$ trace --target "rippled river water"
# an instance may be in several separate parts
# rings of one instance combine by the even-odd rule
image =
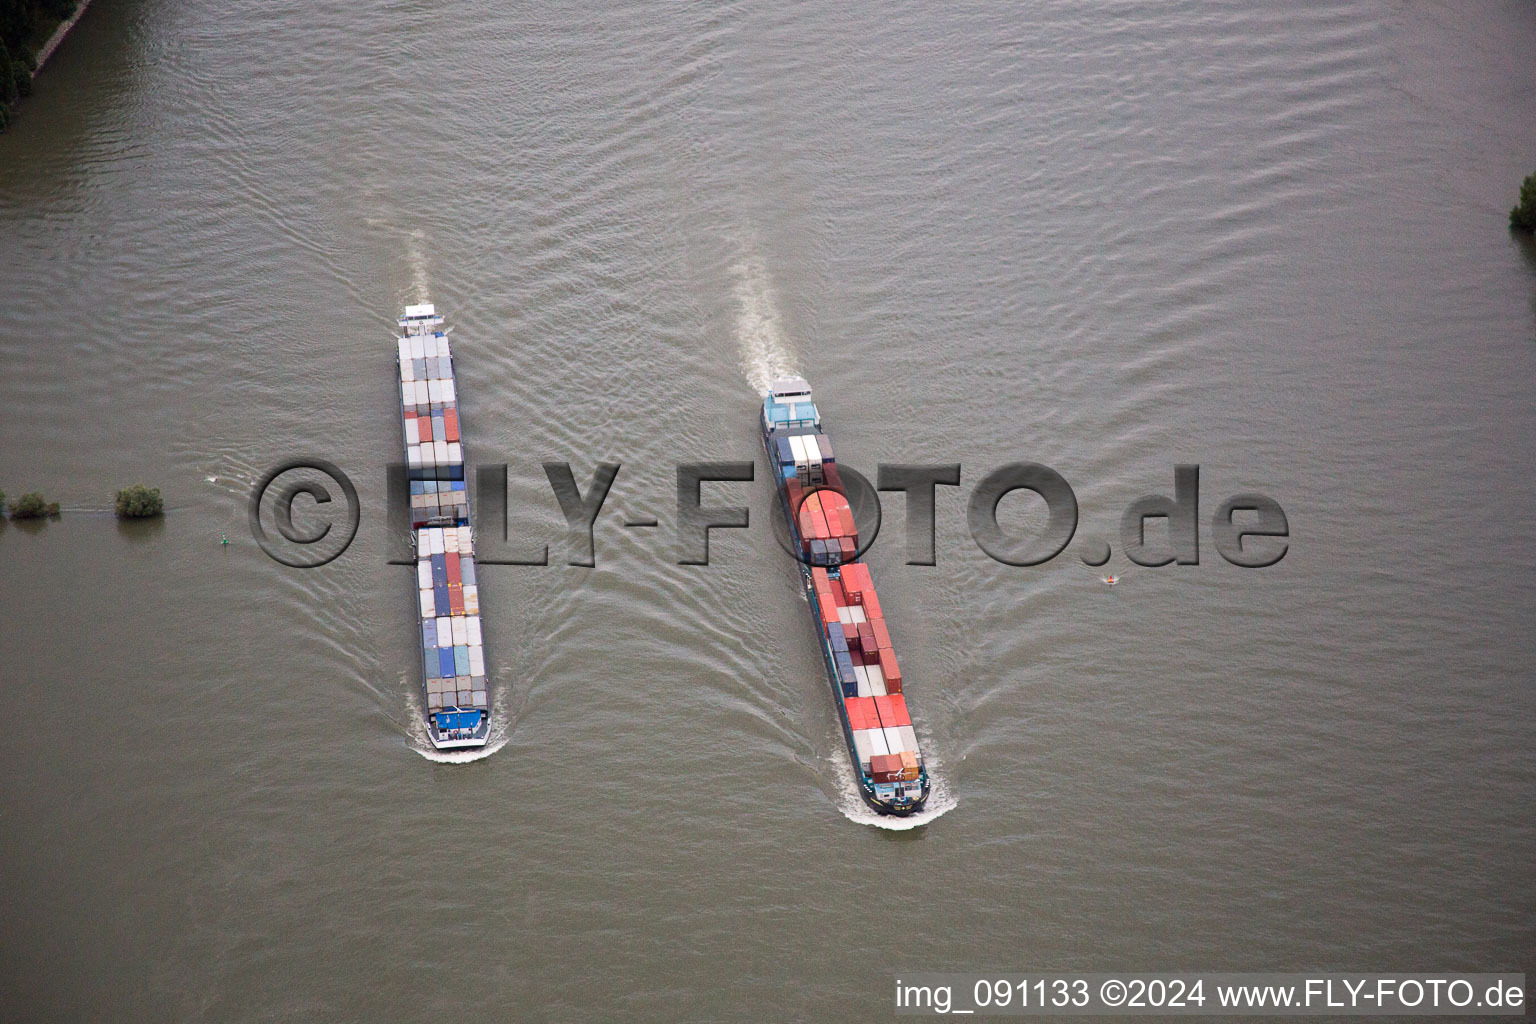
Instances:
[[[1536,253],[1504,224],[1521,177],[1536,169],[1536,7],[1520,3],[611,4],[569,10],[489,3],[96,0],[0,140],[0,487],[62,500],[61,521],[0,529],[0,995],[12,1020],[883,1020],[897,970],[1521,970],[1536,962],[1535,614]],[[708,501],[752,503],[752,529],[715,533],[710,567],[676,565],[674,467],[679,460],[754,458],[757,386],[787,368],[808,376],[845,462],[961,462],[963,487],[939,489],[936,567],[906,566],[899,495],[870,558],[941,789],[926,823],[901,832],[878,827],[857,803],[792,567],[772,541],[767,484],[713,486]],[[505,744],[474,764],[435,764],[420,754],[411,570],[388,565],[383,466],[399,455],[392,316],[422,298],[449,315],[472,458],[510,462],[516,530],[552,540],[552,566],[485,568],[482,606]],[[1069,552],[1041,568],[998,565],[969,540],[964,500],[988,469],[1019,459],[1052,465],[1075,487],[1085,536],[1115,544],[1113,589]],[[273,463],[301,453],[332,459],[355,478],[365,507],[357,542],[323,570],[285,570],[251,542],[244,507],[253,482]],[[1118,516],[1140,494],[1169,491],[1176,462],[1201,465],[1201,564],[1125,570]],[[1274,568],[1242,571],[1216,555],[1208,519],[1223,498],[1246,490],[1270,494],[1290,516],[1290,553]],[[624,464],[596,531],[597,568],[571,568],[541,460]],[[161,487],[172,507],[162,524],[128,528],[107,515],[113,490],[140,479]],[[1015,496],[1001,510],[1011,529],[1040,517]]]

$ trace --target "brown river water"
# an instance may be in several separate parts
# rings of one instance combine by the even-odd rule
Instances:
[[[1536,251],[1505,226],[1521,178],[1536,169],[1536,7],[1528,3],[601,4],[569,9],[488,3],[97,0],[49,64],[0,145],[0,488],[61,500],[61,520],[0,531],[0,1017],[11,1020],[885,1020],[896,973],[923,970],[1524,970],[1536,965],[1536,403]],[[962,487],[938,489],[937,566],[906,565],[899,494],[869,557],[939,787],[917,827],[888,828],[858,804],[794,570],[772,539],[768,483],[708,485],[711,504],[750,504],[752,528],[714,533],[709,567],[676,564],[675,464],[758,457],[757,388],[784,369],[807,376],[845,463],[961,462]],[[518,536],[550,539],[550,566],[482,568],[482,608],[499,723],[494,751],[468,764],[423,754],[412,570],[390,565],[383,468],[400,455],[392,318],[423,298],[449,316],[470,458],[508,463]],[[1014,460],[1049,464],[1075,488],[1082,537],[1114,546],[1102,573],[1068,552],[1037,568],[994,563],[969,539],[966,496],[987,471]],[[358,484],[362,527],[348,551],[320,570],[280,567],[252,542],[245,503],[266,468],[299,454],[332,460]],[[1171,493],[1177,463],[1201,465],[1201,564],[1143,568],[1123,558],[1119,513],[1143,493]],[[624,465],[596,527],[596,569],[574,568],[540,461]],[[1209,519],[1225,496],[1255,490],[1286,509],[1290,550],[1274,567],[1240,570],[1216,554]],[[109,513],[114,490],[138,479],[161,487],[170,507],[162,523],[120,526]],[[1010,531],[1040,523],[1039,506],[1015,494],[999,512]]]

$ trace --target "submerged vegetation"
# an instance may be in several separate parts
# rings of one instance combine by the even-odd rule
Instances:
[[[41,492],[31,492],[22,496],[11,503],[10,516],[13,520],[21,520],[38,519],[46,517],[57,517],[60,513],[60,506],[58,502],[46,502]]]
[[[116,515],[120,518],[149,518],[163,515],[163,501],[158,488],[149,488],[142,484],[135,484],[117,492],[115,502]]]
[[[30,95],[37,52],[61,22],[73,15],[78,5],[78,0],[0,0],[0,132],[8,125],[12,105],[20,98]]]
[[[1519,202],[1510,212],[1510,228],[1528,233],[1536,232],[1536,172],[1525,178],[1520,189]]]

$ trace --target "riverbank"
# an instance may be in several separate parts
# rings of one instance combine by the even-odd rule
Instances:
[[[8,128],[14,104],[31,94],[33,81],[39,71],[56,51],[89,6],[90,0],[10,0],[0,4],[0,132]]]
[[[34,68],[32,72],[34,78],[42,69],[45,64],[88,8],[92,0],[80,0],[73,14],[59,24],[37,51]]]

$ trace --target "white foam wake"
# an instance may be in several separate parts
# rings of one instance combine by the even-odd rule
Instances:
[[[905,831],[928,824],[957,806],[958,802],[947,788],[941,762],[925,744],[925,760],[930,779],[930,795],[921,812],[904,818],[878,814],[866,805],[858,793],[858,786],[845,744],[838,744],[843,750],[832,758],[839,785],[839,809],[850,821],[894,831]]]
[[[770,279],[762,260],[749,251],[734,267],[736,281],[734,292],[737,304],[736,336],[744,377],[757,395],[766,395],[774,377],[796,373],[793,352],[785,333]]]
[[[446,764],[460,764],[473,762],[489,757],[505,746],[509,738],[511,724],[507,712],[507,686],[495,689],[491,705],[491,733],[485,746],[477,749],[446,751],[437,750],[432,745],[426,731],[425,716],[420,693],[410,688],[407,698],[408,746],[428,761]]]

